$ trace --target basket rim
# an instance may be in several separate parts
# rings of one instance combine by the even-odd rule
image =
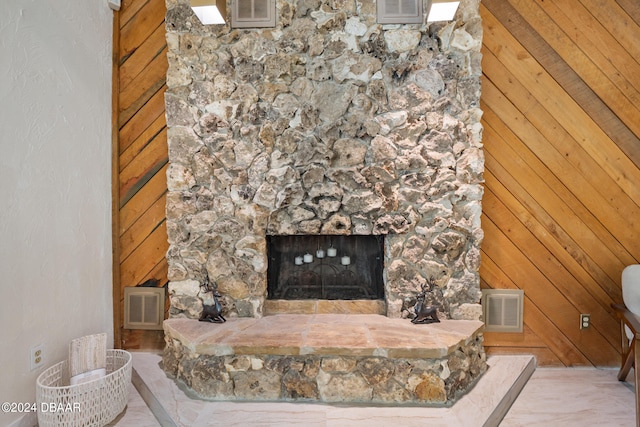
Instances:
[[[46,369],[40,374],[38,376],[36,380],[37,387],[48,390],[55,390],[79,388],[91,386],[99,382],[108,380],[113,376],[118,375],[132,363],[132,356],[130,352],[120,349],[106,349],[107,356],[120,353],[126,357],[127,359],[124,364],[112,372],[107,374],[103,377],[98,378],[78,384],[63,386],[49,386],[42,384],[42,380],[45,375],[50,373],[53,369],[59,367],[57,366],[68,364],[68,360],[63,360],[53,365]]]

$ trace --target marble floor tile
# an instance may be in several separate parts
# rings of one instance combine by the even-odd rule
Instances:
[[[617,380],[617,369],[577,368],[537,368],[500,425],[505,427],[561,426],[614,426],[618,427],[635,426],[635,399],[632,382],[624,383]],[[633,374],[627,380],[632,381]]]
[[[205,401],[191,395],[165,376],[159,365],[161,358],[158,354],[137,352],[133,354],[134,368],[165,412],[166,418],[155,419],[137,391],[133,388],[127,409],[109,426],[114,427],[189,426],[198,427],[214,426],[291,427],[298,426],[321,427],[400,426],[404,427],[475,426],[527,427],[544,426],[603,426],[630,427],[635,425],[633,384],[617,382],[616,369],[577,368],[538,368],[531,374],[533,367],[526,373],[527,364],[532,360],[518,356],[495,356],[489,358],[489,370],[468,394],[463,397],[451,408],[440,408],[338,405],[272,402],[217,402]]]
[[[476,385],[452,407],[428,407],[341,405],[334,405],[310,403],[262,402],[219,402],[205,401],[197,398],[165,376],[159,365],[161,359],[160,355],[149,353],[133,353],[134,369],[150,392],[166,412],[167,418],[155,425],[166,426],[255,426],[292,427],[296,426],[327,427],[376,427],[400,425],[404,427],[433,427],[498,425],[492,417],[494,412],[502,405],[508,407],[520,390],[513,387],[520,376],[529,377],[534,369],[533,358],[521,356],[490,358],[488,371]],[[132,423],[124,417],[113,426],[122,427],[131,427],[143,424]],[[505,396],[512,401],[506,403],[502,402]]]
[[[140,395],[136,388],[132,386],[130,392],[129,399],[124,411],[110,423],[106,427],[123,426],[150,427],[155,427],[160,425],[156,418]]]

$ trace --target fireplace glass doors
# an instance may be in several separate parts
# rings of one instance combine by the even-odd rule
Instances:
[[[291,300],[312,299],[346,300],[367,299],[384,299],[383,270],[384,236],[358,236],[295,235],[293,236],[267,236],[268,254],[268,299],[287,299]]]

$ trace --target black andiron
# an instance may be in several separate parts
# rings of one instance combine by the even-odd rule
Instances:
[[[205,321],[213,323],[223,323],[227,320],[222,316],[222,306],[219,300],[220,295],[217,290],[217,284],[214,282],[212,286],[207,275],[204,282],[201,286],[205,293],[208,292],[212,292],[213,298],[213,305],[207,305],[203,304],[203,310],[201,315],[198,321]]]
[[[426,304],[425,301],[427,293],[431,293],[435,286],[435,280],[432,275],[426,285],[422,285],[422,292],[418,294],[416,306],[414,308],[416,316],[410,321],[415,324],[421,324],[436,323],[440,322],[437,315],[438,306],[434,304]]]

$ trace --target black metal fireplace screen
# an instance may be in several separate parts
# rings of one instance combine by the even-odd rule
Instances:
[[[384,299],[383,270],[384,237],[371,235],[359,236],[295,235],[293,236],[267,236],[268,256],[268,299],[342,299],[346,300],[365,299]]]

